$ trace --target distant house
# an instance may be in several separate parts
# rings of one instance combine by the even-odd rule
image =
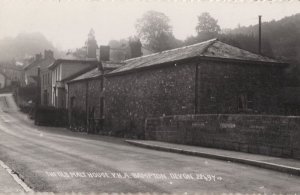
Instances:
[[[0,72],[1,72],[5,75],[7,80],[9,80],[10,81],[6,83],[6,86],[14,85],[18,85],[23,86],[24,84],[24,75],[23,68],[20,66],[18,66],[13,63],[0,63]]]
[[[175,49],[140,57],[124,61],[125,65],[105,75],[104,84],[105,92],[104,97],[105,105],[104,109],[105,123],[105,129],[112,131],[120,131],[132,133],[143,136],[144,132],[144,123],[146,118],[168,115],[203,114],[223,114],[240,113],[263,114],[276,114],[281,113],[282,106],[279,100],[279,92],[283,84],[283,69],[288,65],[270,58],[252,53],[224,43],[215,39],[189,46]]]
[[[24,67],[24,71],[25,83],[27,85],[37,85],[38,77],[38,69],[39,65],[42,61],[42,54],[36,54],[35,57],[34,61],[29,64],[28,65]]]
[[[51,91],[51,104],[57,108],[67,108],[68,104],[68,93],[67,82],[70,80],[74,79],[74,78],[87,72],[94,68],[98,66],[98,62],[95,57],[95,59],[79,59],[73,56],[69,56],[68,58],[63,58],[55,60],[55,62],[48,67],[51,72],[51,79],[52,77],[51,86],[52,90]]]
[[[10,85],[11,81],[7,76],[5,73],[1,72],[0,73],[0,89],[4,88]]]

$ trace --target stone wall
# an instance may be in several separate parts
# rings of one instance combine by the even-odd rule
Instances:
[[[82,80],[83,81],[72,82],[68,84],[69,112],[69,122],[72,129],[80,129],[80,131],[99,131],[99,120],[102,118],[100,110],[101,104],[100,98],[102,97],[102,87],[101,83],[102,81],[100,77],[96,79]]]
[[[99,77],[98,79],[88,80],[88,95],[87,93],[88,98],[88,102],[89,118],[92,118],[99,119],[103,116],[100,116],[100,100],[102,92],[101,81],[101,80]]]
[[[87,114],[86,105],[86,101],[87,83],[84,81],[80,81],[82,82],[78,82],[70,83],[68,85],[68,98],[69,98],[68,102],[69,104],[68,108],[69,121],[69,125],[71,129],[81,131],[85,131],[85,130],[87,126],[87,120],[86,116]]]
[[[283,112],[279,109],[283,107],[279,103],[279,92],[283,85],[283,70],[280,66],[274,65],[251,64],[222,62],[201,62],[198,69],[198,113],[206,113],[210,114],[225,113],[229,114],[234,113],[270,114],[280,114]]]
[[[165,67],[158,69],[150,69],[146,71],[142,71],[118,76],[106,77],[104,82],[105,92],[105,127],[107,130],[122,134],[131,134],[143,137],[144,135],[144,122],[146,117],[167,115],[174,114],[194,114],[195,88],[195,64],[178,65],[174,64],[173,66]]]
[[[169,116],[154,118],[147,118],[145,126],[145,134],[147,139],[170,142],[184,144],[195,145],[233,150],[268,155],[286,157],[291,157],[300,159],[300,117],[270,116],[272,115],[240,115],[228,114],[224,115],[210,114],[202,114],[200,115],[185,115]]]

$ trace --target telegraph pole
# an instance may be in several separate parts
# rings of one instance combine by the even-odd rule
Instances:
[[[37,70],[37,80],[36,95],[35,111],[35,124],[39,125],[38,124],[39,122],[38,120],[40,119],[37,119],[37,111],[39,107],[41,102],[41,98],[40,95],[41,97],[40,91],[41,93],[41,83],[40,72],[40,68],[38,65]]]
[[[258,18],[259,16],[259,32],[258,47],[258,53],[261,54],[262,54],[261,49],[261,17],[263,16],[259,15]]]

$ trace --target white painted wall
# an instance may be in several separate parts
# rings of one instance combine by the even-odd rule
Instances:
[[[4,88],[5,86],[5,76],[4,75],[0,73],[0,88]]]

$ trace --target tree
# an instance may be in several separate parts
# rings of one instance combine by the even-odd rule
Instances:
[[[138,57],[142,56],[142,49],[141,51],[142,45],[140,39],[135,37],[130,37],[129,40],[129,45],[131,53],[131,58]]]
[[[108,45],[110,46],[110,57],[112,61],[122,61],[127,59],[130,58],[130,49],[128,41],[129,40],[123,39],[119,40],[113,40],[109,41]]]
[[[220,27],[217,23],[217,20],[210,16],[211,15],[207,12],[205,12],[198,16],[198,25],[196,27],[196,31],[198,34],[202,32],[216,34],[220,31]]]
[[[174,41],[175,40],[173,35],[171,26],[169,24],[170,20],[169,19],[164,13],[153,11],[149,11],[144,14],[142,18],[138,19],[135,27],[136,27],[137,32],[138,36],[147,48],[156,52],[160,52],[164,50],[171,49],[172,49]]]
[[[195,44],[201,42],[206,41],[213,38],[216,38],[221,29],[220,30],[220,26],[217,24],[217,20],[210,16],[210,14],[206,12],[205,12],[198,16],[198,23],[195,29],[196,29],[197,35],[188,37],[187,38],[184,42],[184,45],[188,45]]]

